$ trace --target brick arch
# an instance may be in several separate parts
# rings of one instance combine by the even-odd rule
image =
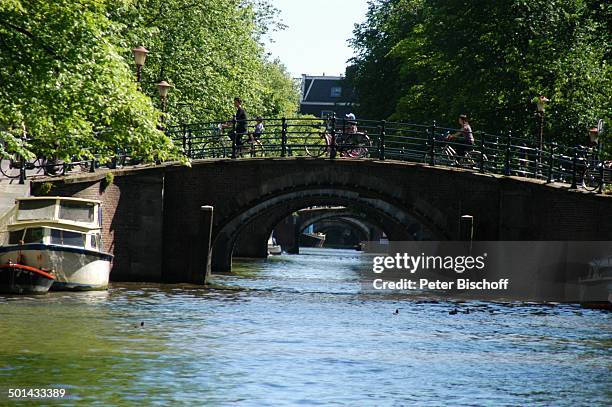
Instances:
[[[328,217],[319,220],[320,225],[319,230],[324,231],[329,228],[341,226],[350,229],[358,236],[360,241],[367,241],[371,240],[370,235],[370,230],[366,224],[359,220],[354,218],[346,217]]]
[[[297,228],[301,232],[309,226],[311,225],[325,220],[338,219],[345,223],[349,223],[354,225],[362,231],[363,231],[366,236],[369,236],[369,228],[377,226],[368,221],[367,214],[344,208],[342,209],[318,209],[314,210],[306,216],[300,216]],[[366,238],[362,240],[369,240]]]
[[[363,221],[367,221],[367,217],[363,214],[356,211],[345,208],[339,209],[330,209],[319,208],[311,210],[306,216],[300,211],[300,215],[298,227],[302,232],[307,227],[314,223],[316,223],[329,218],[350,218],[359,219]]]
[[[433,237],[443,240],[447,238],[442,230],[431,230],[426,223],[409,212],[405,206],[398,203],[393,198],[380,193],[369,192],[364,196],[363,191],[356,187],[332,188],[315,185],[314,186],[297,188],[291,191],[284,191],[277,193],[271,193],[254,201],[248,202],[231,217],[218,224],[213,245],[212,258],[213,272],[226,272],[231,270],[231,259],[234,248],[240,236],[250,225],[260,223],[259,236],[255,237],[260,242],[265,241],[275,226],[283,219],[299,209],[312,206],[333,205],[341,205],[361,211],[369,215],[369,220],[384,231],[391,240],[411,240],[412,236],[409,231],[414,227],[415,221],[420,221]],[[261,251],[265,250],[262,245]]]

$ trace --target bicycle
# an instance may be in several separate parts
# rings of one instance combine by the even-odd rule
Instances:
[[[437,149],[434,153],[434,155],[438,156],[438,162],[445,165],[474,169],[479,168],[481,161],[487,162],[488,158],[484,152],[472,149],[466,151],[463,155],[459,154],[454,147],[447,142],[453,142],[448,138],[449,132],[441,137],[437,137],[437,140],[443,144],[439,143]]]
[[[349,133],[341,132],[336,132],[335,148],[341,157],[364,158],[368,156],[372,143],[366,132]],[[328,126],[325,130],[316,132],[309,133],[305,139],[305,149],[308,156],[313,157],[320,157],[331,151],[332,143],[332,136]]]
[[[0,165],[0,172],[7,178],[15,179],[20,177],[22,166],[26,171],[30,171],[30,175],[37,176],[43,174],[47,176],[59,176],[65,174],[66,166],[61,160],[42,158],[37,158],[31,161],[25,161],[17,159],[7,158],[1,160]]]
[[[202,149],[203,155],[212,158],[223,158],[231,156],[233,143],[230,136],[224,134],[224,130],[225,128],[223,124],[219,124],[217,127],[212,129],[211,136],[208,141],[203,144]],[[241,137],[249,137],[246,139],[241,139],[242,143],[236,143],[236,156],[239,157],[265,157],[265,149],[260,139],[254,137],[252,133],[246,133]]]
[[[578,159],[580,167],[579,174],[582,188],[588,191],[595,191],[599,189],[604,180],[601,175],[607,170],[604,162],[598,160],[597,154],[593,151],[581,146],[579,146],[580,152]]]

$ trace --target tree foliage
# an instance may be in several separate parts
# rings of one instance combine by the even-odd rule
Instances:
[[[346,75],[355,83],[361,105],[361,115],[425,122],[437,119],[450,125],[460,113],[471,115],[477,127],[489,130],[512,130],[524,135],[535,134],[533,97],[544,94],[551,100],[546,111],[546,134],[549,139],[566,142],[582,142],[588,129],[600,118],[610,120],[610,96],[612,89],[610,60],[611,50],[609,23],[612,19],[612,8],[608,2],[590,0],[507,0],[494,2],[485,0],[371,0],[366,22],[356,27],[352,44],[358,53]]]
[[[290,114],[297,109],[297,88],[280,63],[267,60],[260,42],[269,27],[274,28],[274,9],[265,1],[209,0],[202,2],[183,0],[0,0],[0,155],[11,153],[52,156],[65,159],[96,154],[104,158],[112,156],[118,147],[127,148],[137,157],[148,159],[166,159],[176,157],[177,150],[161,129],[160,99],[155,84],[162,78],[174,85],[164,123],[217,119],[231,115],[233,96],[241,96],[250,112],[264,114]],[[137,85],[131,48],[142,44],[151,51],[143,70],[142,82]],[[25,132],[31,141],[24,145],[21,140]]]
[[[125,24],[126,37],[130,44],[144,44],[150,52],[143,73],[143,90],[157,101],[155,83],[163,79],[174,85],[169,104],[170,121],[174,123],[213,120],[230,117],[233,111],[233,97],[240,96],[248,113],[266,116],[295,114],[298,104],[298,90],[280,62],[267,59],[260,41],[268,29],[278,27],[273,23],[276,10],[264,1],[210,0],[203,2],[180,0],[143,0],[116,11],[114,18]]]

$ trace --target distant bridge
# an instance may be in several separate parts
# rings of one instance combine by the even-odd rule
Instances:
[[[379,240],[382,236],[382,231],[368,219],[368,214],[344,207],[316,207],[303,209],[293,213],[292,215],[282,220],[274,229],[274,233],[278,244],[282,246],[283,250],[291,254],[295,254],[299,253],[301,235],[306,228],[314,224],[318,224],[322,225],[324,221],[327,226],[334,225],[341,226],[354,232],[359,237],[360,241],[368,241]],[[239,256],[246,257],[253,253],[248,250],[244,251],[244,245],[238,244],[235,249],[234,253]],[[414,229],[420,229],[419,225],[415,224]]]

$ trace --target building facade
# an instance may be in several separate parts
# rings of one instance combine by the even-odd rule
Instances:
[[[343,76],[317,76],[303,75],[301,79],[301,90],[300,113],[313,115],[317,117],[328,117],[335,113],[336,117],[344,117],[346,114],[354,112],[355,100],[353,89],[346,82]]]

